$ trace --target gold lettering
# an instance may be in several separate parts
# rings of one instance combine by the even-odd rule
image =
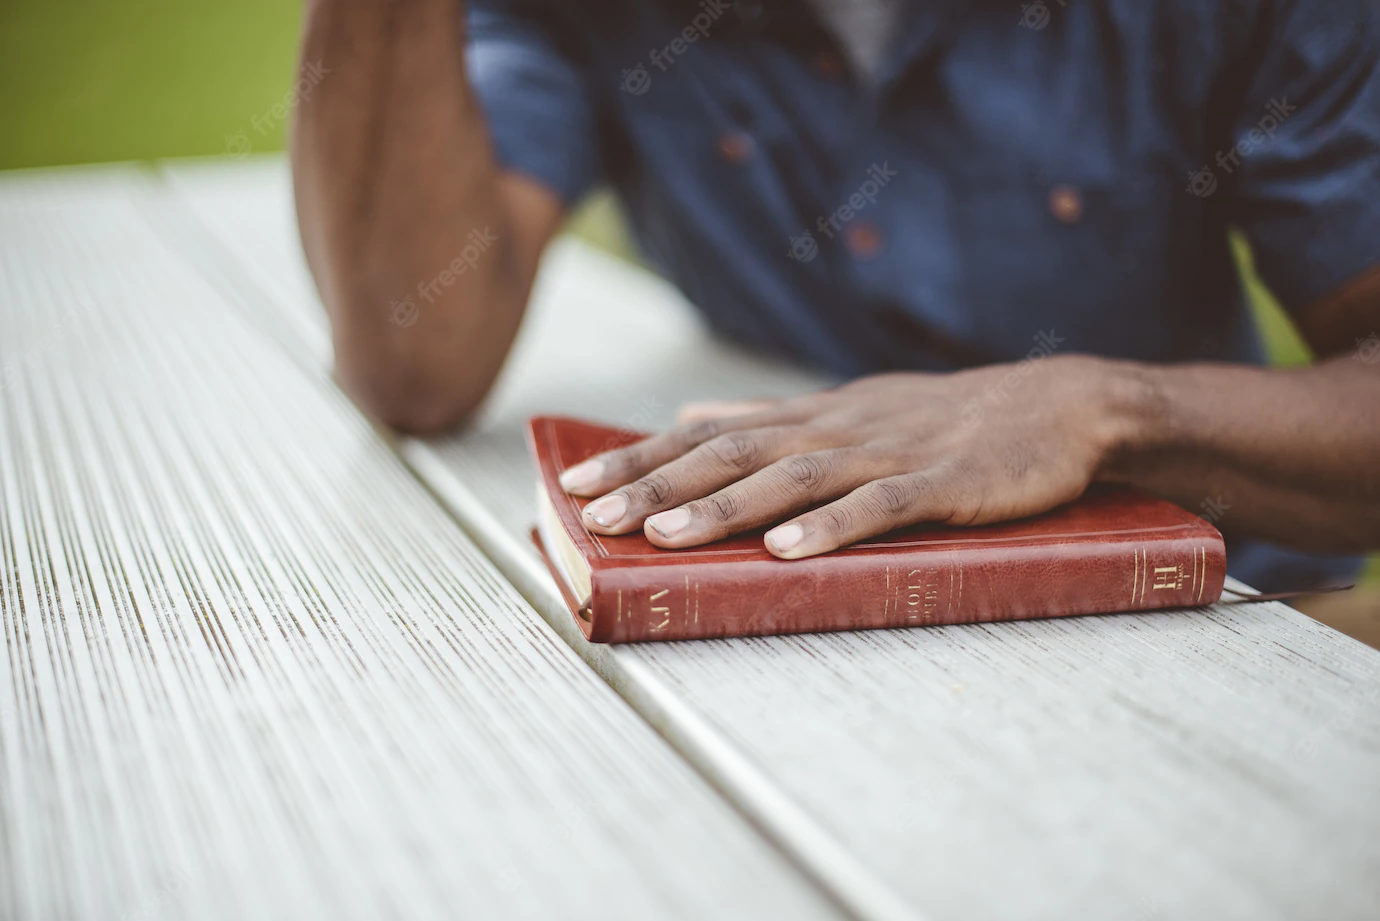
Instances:
[[[1177,590],[1182,588],[1185,578],[1183,567],[1179,566],[1155,567],[1153,571],[1153,579],[1152,590],[1161,590],[1168,589]]]
[[[908,619],[932,620],[936,614],[939,600],[940,571],[932,569],[916,569],[908,573],[905,600]]]

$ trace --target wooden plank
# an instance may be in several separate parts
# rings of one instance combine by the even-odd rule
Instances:
[[[197,243],[168,211],[167,190],[145,173],[117,169],[11,175],[0,180],[0,623],[0,917],[69,919],[839,917],[838,909],[749,825],[553,633],[477,550],[313,362],[303,362],[281,346],[291,331],[255,309],[227,279],[239,269],[186,259],[181,250]]]
[[[531,471],[519,429],[528,413],[567,411],[640,427],[666,424],[680,400],[797,392],[820,382],[711,342],[666,285],[573,244],[562,244],[544,266],[529,324],[484,417],[474,430],[434,444],[404,443],[401,449],[500,567],[573,646],[741,807],[860,913],[882,916],[894,908],[887,893],[938,918],[1367,918],[1380,903],[1380,654],[1279,603],[1011,624],[607,648],[583,643],[524,538],[532,518]],[[227,240],[253,234],[287,242],[293,231],[273,222],[287,185],[268,171],[255,176],[181,174],[174,181]],[[229,190],[265,204],[238,224],[204,206]],[[265,278],[305,277],[286,244],[258,268]],[[610,334],[623,348],[617,361],[589,362],[588,354],[607,354]],[[842,867],[830,861],[841,849],[852,856]]]

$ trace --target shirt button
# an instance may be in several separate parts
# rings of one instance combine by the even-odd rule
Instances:
[[[814,56],[812,63],[815,71],[821,75],[830,78],[837,78],[843,71],[842,61],[839,55],[831,52],[820,52]]]
[[[1066,185],[1059,185],[1050,190],[1048,202],[1050,211],[1055,218],[1064,223],[1069,224],[1077,223],[1083,215],[1084,207],[1082,197],[1076,189]]]
[[[717,144],[719,152],[723,159],[731,163],[737,164],[745,162],[752,154],[755,145],[751,137],[743,132],[737,132],[724,135],[720,137]]]
[[[863,222],[857,222],[850,225],[847,229],[845,235],[847,246],[854,255],[860,258],[869,258],[877,253],[881,246],[881,237],[879,231],[871,224]]]

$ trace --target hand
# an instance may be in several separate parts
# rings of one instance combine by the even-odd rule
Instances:
[[[789,560],[818,554],[921,521],[972,526],[1036,514],[1080,496],[1115,450],[1131,421],[1118,411],[1126,374],[1117,363],[1079,356],[1062,356],[948,374],[897,373],[864,378],[844,386],[738,415],[692,422],[567,469],[561,484],[574,495],[602,497],[585,508],[585,526],[600,534],[623,534],[642,526],[650,542],[665,548],[692,547],[787,519],[764,537],[768,551]]]

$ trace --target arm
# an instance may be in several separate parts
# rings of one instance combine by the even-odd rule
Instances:
[[[1206,501],[1232,506],[1222,513],[1222,528],[1324,553],[1351,552],[1380,547],[1380,477],[1380,355],[1369,345],[1380,330],[1380,271],[1375,240],[1380,237],[1380,68],[1380,15],[1373,3],[1281,0],[1261,22],[1249,59],[1253,62],[1227,143],[1253,144],[1261,110],[1273,100],[1289,100],[1278,125],[1236,163],[1228,184],[1230,219],[1249,237],[1262,278],[1289,311],[1320,361],[1314,367],[1285,371],[1209,366],[1146,370],[1142,376],[1148,401],[1139,433],[1107,467],[1108,475],[1129,480],[1197,509]]]
[[[1136,381],[1135,423],[1127,439],[1106,459],[1101,476],[1133,483],[1197,511],[1206,502],[1219,504],[1224,529],[1315,552],[1356,553],[1380,548],[1380,343],[1370,346],[1380,328],[1380,271],[1375,271],[1302,315],[1301,330],[1322,360],[1309,368],[1270,370],[1224,365],[1196,365],[1177,368],[1125,367],[1118,371]]]
[[[1228,529],[1319,552],[1360,552],[1380,547],[1380,359],[1354,346],[1380,327],[1380,275],[1377,271],[1307,313],[1306,328],[1315,347],[1334,356],[1306,370],[1271,370],[1229,365],[1156,366],[1071,355],[957,373],[882,375],[750,413],[689,424],[569,470],[563,484],[577,495],[606,496],[586,509],[586,525],[601,533],[624,533],[642,526],[651,542],[670,548],[691,546],[788,519],[766,535],[766,548],[784,559],[806,557],[916,522],[979,524],[1036,514],[1075,498],[1098,479],[1135,483],[1196,510],[1208,499],[1229,507]]]
[[[1099,479],[1135,483],[1197,510],[1216,502],[1224,529],[1324,553],[1380,548],[1380,342],[1380,254],[1380,14],[1373,3],[1279,0],[1249,33],[1250,53],[1241,55],[1243,97],[1220,127],[1224,138],[1249,137],[1269,99],[1289,99],[1291,115],[1229,177],[1230,218],[1250,239],[1265,281],[1295,317],[1322,361],[1311,368],[1279,371],[1209,363],[1163,367],[1070,355],[942,375],[896,374],[871,378],[754,413],[689,425],[566,472],[569,491],[602,498],[585,509],[590,529],[615,534],[645,525],[649,539],[665,547],[683,547],[785,519],[767,535],[767,549],[787,559],[815,554],[907,524],[929,521],[971,524],[1035,514],[1074,498]]]
[[[360,405],[386,423],[411,432],[435,432],[456,425],[476,408],[495,378],[517,331],[542,249],[558,228],[563,214],[560,199],[535,181],[498,170],[481,111],[464,72],[465,4],[456,0],[402,0],[385,4],[313,0],[308,4],[301,57],[303,67],[317,62],[327,74],[310,99],[298,107],[293,124],[291,154],[297,210],[305,252],[331,321],[338,380]],[[480,239],[484,249],[462,275],[443,275],[457,259],[474,255]]]

